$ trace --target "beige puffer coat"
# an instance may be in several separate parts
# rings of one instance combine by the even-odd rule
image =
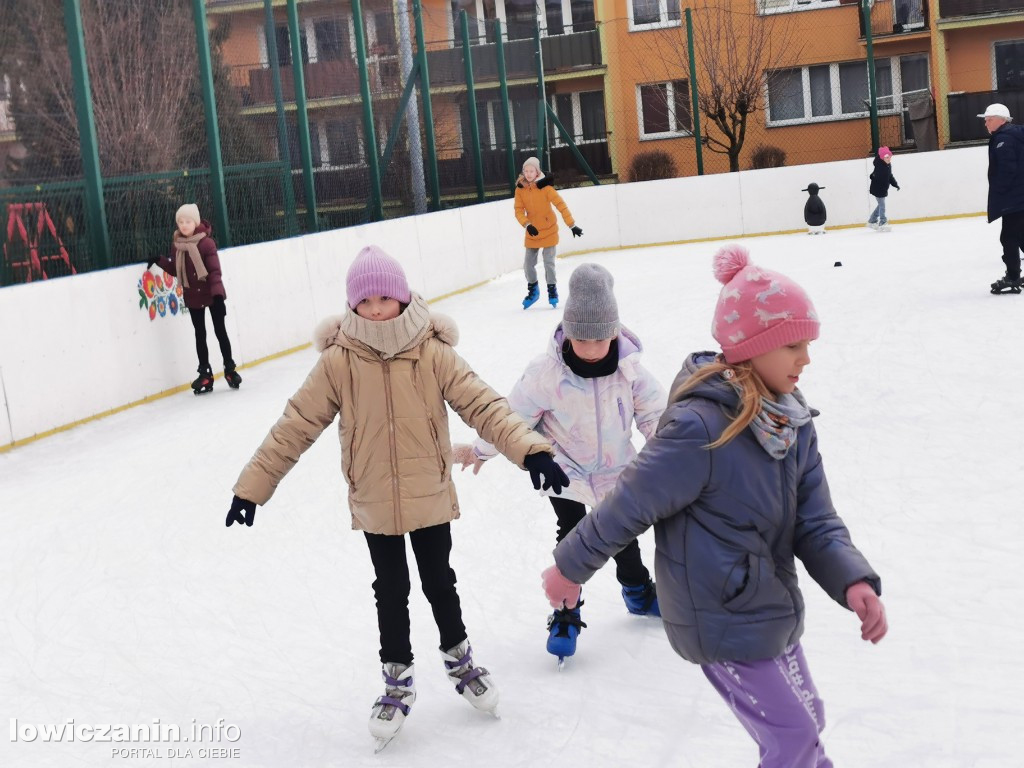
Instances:
[[[413,302],[398,319],[373,324],[352,313],[327,319],[317,327],[315,343],[322,356],[239,477],[234,494],[263,505],[298,459],[340,413],[339,434],[342,450],[342,469],[349,487],[348,500],[354,529],[393,536],[459,518],[459,507],[451,477],[452,462],[446,403],[485,439],[521,468],[527,454],[553,450],[550,444],[511,410],[506,400],[485,384],[453,349],[459,333],[452,319],[428,313],[423,299],[413,293]],[[409,343],[391,344],[401,350],[390,356],[353,337],[386,329],[388,323],[406,323]]]

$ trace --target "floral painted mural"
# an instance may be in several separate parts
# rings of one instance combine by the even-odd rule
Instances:
[[[139,304],[140,309],[148,312],[151,321],[158,317],[174,316],[180,314],[184,315],[187,311],[182,301],[182,288],[174,276],[163,271],[159,276],[147,269],[138,282]]]

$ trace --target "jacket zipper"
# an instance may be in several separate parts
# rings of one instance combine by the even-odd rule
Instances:
[[[597,429],[597,448],[596,461],[594,469],[595,471],[600,468],[603,454],[601,417],[597,379],[592,379],[594,386],[594,392],[595,410]]]
[[[389,442],[392,476],[391,480],[392,484],[394,515],[395,531],[400,533],[402,529],[400,524],[401,516],[398,482],[397,450],[394,426],[394,417],[390,376],[390,361],[384,361],[383,365],[386,400],[386,407],[389,435]]]
[[[622,424],[623,431],[626,431],[627,428],[625,415],[624,410],[624,405],[621,397],[617,398],[619,416],[620,414],[620,420]]]

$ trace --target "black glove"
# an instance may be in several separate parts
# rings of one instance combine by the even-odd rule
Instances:
[[[571,231],[574,237],[582,237],[584,231],[578,226],[571,227]]]
[[[253,525],[257,504],[241,498],[237,496],[233,496],[231,506],[226,518],[226,526],[229,527],[236,522],[244,524],[251,527]],[[243,517],[242,511],[246,512]]]
[[[531,224],[527,224],[526,229],[527,233],[532,236],[536,237],[538,234],[538,230],[535,226]]]
[[[147,269],[150,269],[159,261],[159,257],[150,257],[147,261]]]
[[[900,190],[900,186],[899,185],[895,185],[895,187],[898,191]]]
[[[524,465],[529,472],[534,488],[538,490],[552,488],[556,494],[560,495],[563,488],[569,486],[569,479],[562,469],[548,452],[529,454],[524,460]],[[542,487],[541,482],[542,475],[544,480]]]

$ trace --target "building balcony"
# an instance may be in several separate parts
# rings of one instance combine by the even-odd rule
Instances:
[[[303,67],[307,99],[312,100],[358,97],[360,89],[358,68],[354,60],[347,58],[308,62]],[[271,67],[262,65],[242,65],[231,68],[231,82],[239,93],[244,107],[259,107],[273,105],[275,101]],[[400,92],[398,60],[396,56],[383,56],[369,61],[370,88],[376,94],[391,94]],[[283,102],[295,102],[294,73],[291,65],[279,67]]]
[[[944,19],[968,16],[1009,14],[1024,12],[1024,0],[939,0],[939,16]]]
[[[541,46],[545,74],[551,74],[596,69],[602,66],[600,35],[599,28],[588,31],[542,37]],[[428,51],[428,65],[431,85],[463,85],[465,80],[462,46]],[[508,40],[503,46],[507,79],[535,78],[537,74],[535,59],[535,40],[531,39]],[[495,42],[470,46],[475,83],[498,81],[498,75]]]
[[[927,32],[928,28],[929,9],[928,0],[884,0],[873,4],[870,10],[871,31],[873,40],[881,42],[880,38],[898,36],[903,39],[910,34]],[[863,12],[858,14],[861,40],[866,36]]]
[[[1017,119],[1024,116],[1024,90],[1006,90],[1002,91],[964,92],[948,94],[947,99],[950,134],[949,139],[950,143],[980,141],[987,141],[989,135],[985,127],[984,120],[976,116],[983,113],[988,105],[994,103],[1001,103],[1007,106],[1011,114]]]

